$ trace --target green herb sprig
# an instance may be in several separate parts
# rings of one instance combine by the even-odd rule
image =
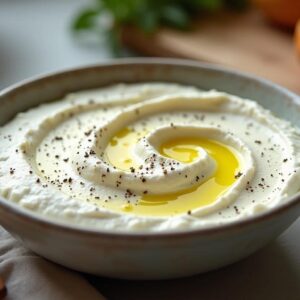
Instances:
[[[115,51],[119,46],[119,42],[120,30],[123,25],[133,25],[145,32],[149,33],[153,32],[160,26],[168,26],[183,30],[189,29],[193,16],[199,12],[210,13],[218,11],[224,8],[237,9],[243,9],[246,5],[248,0],[95,0],[92,7],[82,10],[74,20],[73,27],[74,31],[101,31],[107,35],[111,45],[114,45]],[[103,27],[99,23],[100,17],[105,17],[110,19],[109,25]]]

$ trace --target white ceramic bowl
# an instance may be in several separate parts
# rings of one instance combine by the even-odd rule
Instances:
[[[300,195],[299,193],[284,204],[257,216],[222,226],[176,233],[151,233],[147,234],[104,232],[57,223],[38,216],[0,197],[0,222],[4,227],[33,251],[53,261],[76,270],[111,277],[133,279],[156,279],[180,277],[207,271],[221,267],[242,259],[262,247],[281,233],[296,220],[300,212]],[[160,81],[194,85],[203,89],[213,88],[255,100],[265,107],[271,110],[278,116],[289,120],[295,125],[300,127],[300,100],[298,96],[269,82],[246,75],[211,66],[189,61],[158,59],[128,59],[106,64],[57,73],[27,81],[4,90],[0,94],[0,125],[5,123],[17,113],[42,103],[60,98],[67,93],[75,91],[109,85],[113,83],[125,82]]]

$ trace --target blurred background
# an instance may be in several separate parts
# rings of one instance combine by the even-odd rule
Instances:
[[[8,0],[0,0],[0,89],[29,77],[55,71],[103,62],[115,57],[140,56],[158,56],[188,58],[213,63],[258,75],[278,83],[300,94],[300,0],[175,0]],[[300,299],[300,239],[300,219],[276,240],[262,250],[241,262],[220,270],[184,279],[155,282],[143,282],[114,280],[87,276],[89,281],[110,299],[209,299],[289,299],[293,300]]]
[[[188,58],[222,65],[258,75],[274,81],[300,93],[300,12],[300,0],[131,0],[0,0],[0,88],[38,74],[100,62],[114,57],[139,56],[158,56]]]

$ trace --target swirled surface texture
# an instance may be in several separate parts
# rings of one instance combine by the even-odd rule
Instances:
[[[0,129],[1,145],[0,194],[23,207],[57,220],[105,229],[155,231],[176,230],[214,225],[230,222],[258,213],[287,201],[288,197],[298,192],[300,188],[299,163],[300,157],[300,133],[287,122],[279,119],[253,101],[216,91],[201,91],[195,88],[163,83],[148,84],[122,85],[70,94],[60,101],[45,104],[19,115],[12,121]]]

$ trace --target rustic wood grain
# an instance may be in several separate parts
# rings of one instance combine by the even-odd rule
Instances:
[[[295,52],[292,33],[273,26],[266,22],[260,14],[254,11],[250,11],[246,13],[224,13],[214,16],[203,18],[203,17],[196,21],[192,31],[180,31],[163,28],[156,33],[151,35],[143,33],[136,28],[128,27],[123,30],[122,36],[123,42],[132,48],[146,55],[157,56],[186,58],[215,63],[255,74],[280,84],[296,92],[300,93],[300,61]]]

